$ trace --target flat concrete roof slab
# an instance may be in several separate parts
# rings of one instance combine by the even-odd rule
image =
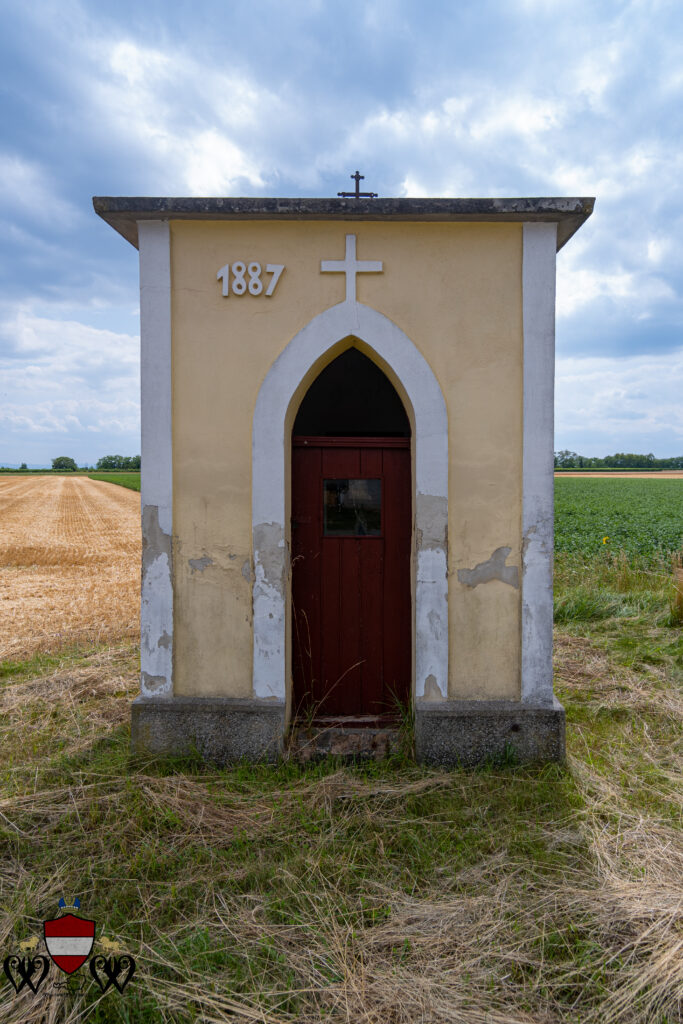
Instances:
[[[591,197],[515,198],[383,198],[378,199],[235,197],[185,197],[93,197],[93,205],[96,212],[137,249],[138,245],[137,222],[143,220],[246,220],[301,219],[354,221],[373,220],[491,222],[554,222],[558,223],[557,248],[561,248],[592,213],[595,200]]]

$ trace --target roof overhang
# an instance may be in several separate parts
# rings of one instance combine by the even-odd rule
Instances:
[[[371,199],[311,198],[192,198],[144,197],[93,197],[94,211],[134,246],[138,247],[138,222],[142,220],[321,220],[368,221],[379,220],[448,222],[557,222],[557,250],[561,248],[593,212],[594,198],[393,198]]]

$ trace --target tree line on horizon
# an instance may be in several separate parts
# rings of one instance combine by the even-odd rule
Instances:
[[[80,468],[101,471],[139,471],[141,467],[141,456],[106,455],[99,459],[94,467],[82,467]],[[52,459],[52,469],[60,471],[76,471],[78,467],[74,459],[64,456]]]
[[[601,458],[583,456],[568,449],[554,452],[554,467],[560,469],[597,469],[601,468],[614,469],[683,469],[683,455],[659,459],[652,454],[618,453]]]
[[[140,471],[141,465],[141,455],[132,456],[108,455],[99,458],[95,466],[82,465],[80,468],[72,457],[62,456],[52,459],[52,471],[62,472],[75,471],[87,472],[116,470],[121,471]],[[0,467],[1,472],[30,472],[27,463],[23,462],[18,469],[11,467]],[[44,472],[50,470],[40,470]]]
[[[584,456],[566,449],[554,452],[554,465],[556,469],[683,469],[683,455],[659,459],[652,454],[618,453],[601,458]],[[52,470],[60,472],[73,471],[141,471],[141,456],[106,455],[97,460],[96,466],[79,466],[72,457],[62,456],[52,459]],[[28,466],[24,461],[18,470],[10,467],[0,467],[3,472],[17,472],[28,471]]]
[[[141,456],[106,455],[97,460],[95,467],[81,467],[87,469],[101,471],[139,471],[141,467]],[[73,458],[62,456],[52,460],[52,469],[60,471],[75,471],[79,468]]]

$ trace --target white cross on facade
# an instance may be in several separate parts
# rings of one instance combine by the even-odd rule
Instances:
[[[356,234],[346,235],[346,251],[344,260],[321,260],[321,272],[344,272],[346,276],[346,302],[356,302],[356,274],[360,272],[383,272],[383,261],[373,260],[360,261],[356,259]]]

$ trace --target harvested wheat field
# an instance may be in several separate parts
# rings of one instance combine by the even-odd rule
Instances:
[[[121,487],[79,476],[65,477],[0,477],[0,660],[25,658],[39,651],[53,650],[79,642],[96,643],[139,634],[140,541],[140,494]]]

